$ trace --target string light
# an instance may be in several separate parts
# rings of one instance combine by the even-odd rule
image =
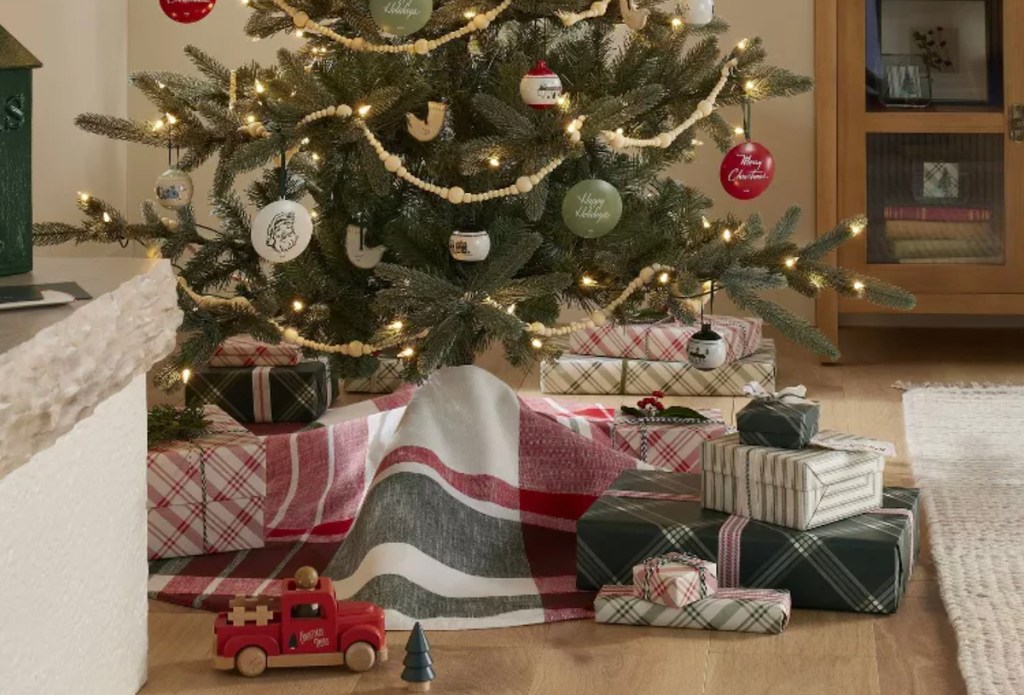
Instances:
[[[357,112],[360,117],[365,117],[370,111],[372,107],[369,105],[363,105],[357,108]]]
[[[294,312],[298,313],[302,312],[305,308],[305,304],[300,300],[297,299],[292,302],[292,308]]]
[[[312,155],[311,156],[314,162],[318,162],[322,159],[318,153],[312,153]]]
[[[161,130],[164,126],[165,125],[163,120],[162,119],[158,119],[153,125],[153,131],[156,132]]]
[[[531,344],[534,349],[539,349],[543,348],[544,344],[539,338],[535,338],[531,340]]]
[[[102,218],[104,223],[110,223],[112,222],[112,218],[108,212],[104,212]]]
[[[704,145],[704,142],[696,138],[695,138],[691,140],[691,145],[695,147],[700,147]]]
[[[501,162],[500,161],[497,157],[490,157],[488,161],[489,164],[492,168],[496,168],[500,166]]]
[[[749,39],[743,38],[737,45],[737,49],[740,51],[745,51],[749,46]]]
[[[251,114],[249,114],[246,118],[247,123],[251,125],[252,124],[256,123],[257,119],[255,115]]]
[[[856,236],[860,234],[864,229],[864,225],[856,223],[850,226],[850,231],[852,236]]]
[[[178,119],[173,114],[167,113],[165,116],[166,120],[169,125],[174,125],[178,123]]]
[[[508,307],[507,312],[510,315],[514,315],[518,306],[515,304],[513,304]]]
[[[307,137],[302,139],[301,144],[305,146],[308,146],[311,142],[310,138]]]
[[[674,29],[678,29],[682,27],[684,23],[680,17],[673,17],[671,20],[671,25]]]
[[[262,82],[258,78],[255,82],[255,90],[257,94],[261,94],[265,93],[266,89]]]
[[[670,280],[670,276],[668,272],[664,272],[659,275],[658,280],[660,284],[665,285],[669,284]]]
[[[567,94],[563,94],[556,100],[556,104],[563,109],[567,109],[571,103],[570,98]]]
[[[184,368],[181,373],[181,378],[183,383],[186,384],[190,381],[192,374],[191,368]]]
[[[304,36],[304,32],[300,29],[298,29],[294,32],[294,36],[298,38],[302,38]]]
[[[745,134],[745,130],[742,126],[738,126],[734,128],[734,132],[737,136],[741,136]]]
[[[249,6],[251,1],[252,0],[241,0],[241,4],[244,6]]]
[[[792,269],[795,267],[799,259],[796,257],[791,257],[786,259],[784,263],[787,268]]]
[[[624,133],[624,129],[620,127],[621,128],[617,128],[615,132],[620,135],[623,135]]]
[[[90,194],[85,192],[80,192],[78,195],[80,202],[84,203],[88,203],[91,198]]]
[[[398,353],[398,357],[403,359],[407,359],[412,358],[415,354],[415,350],[411,347],[407,347]]]
[[[404,327],[404,323],[400,320],[396,320],[387,326],[389,330],[397,332],[402,331]]]
[[[476,11],[472,10],[467,10],[469,11],[464,12],[463,16],[467,19],[472,19],[477,15]]]
[[[858,280],[853,283],[853,289],[858,292],[862,292],[865,288],[865,284],[861,281]]]
[[[593,278],[588,275],[584,275],[581,279],[582,286],[587,287],[593,287],[597,285],[597,281]]]
[[[708,220],[706,216],[702,217],[702,223],[704,228],[709,230],[712,226],[711,222]]]
[[[732,231],[728,229],[725,229],[722,234],[722,236],[723,240],[727,242],[731,241],[732,237]]]
[[[158,88],[162,90],[165,90],[167,87],[166,83],[158,82]]]
[[[151,260],[159,259],[162,256],[161,249],[158,245],[153,245],[147,248],[147,258]]]

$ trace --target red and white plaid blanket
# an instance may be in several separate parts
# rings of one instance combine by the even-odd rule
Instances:
[[[440,371],[426,385],[331,413],[332,424],[318,430],[267,437],[267,549],[155,562],[151,565],[150,597],[203,609],[222,610],[235,594],[276,593],[278,579],[292,576],[299,566],[312,565],[334,580],[340,596],[372,601],[386,608],[389,628],[409,629],[416,620],[433,629],[488,628],[592,617],[594,594],[575,590],[575,522],[621,471],[639,466],[637,461],[611,450],[608,429],[615,412],[605,407],[577,408],[546,399],[522,401],[501,381],[478,368],[468,367]]]

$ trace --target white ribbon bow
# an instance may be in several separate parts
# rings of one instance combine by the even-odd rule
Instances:
[[[743,387],[744,393],[756,399],[775,401],[786,404],[807,404],[814,403],[806,398],[807,388],[803,385],[795,386],[786,388],[774,393],[767,391],[759,382],[751,382]]]

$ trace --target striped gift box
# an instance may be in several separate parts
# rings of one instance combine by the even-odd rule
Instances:
[[[880,507],[882,502],[884,458],[880,453],[858,451],[840,451],[817,448],[794,450],[745,445],[737,434],[704,443],[702,450],[703,479],[701,500],[705,508],[799,530],[811,529],[855,516]]]
[[[194,442],[169,442],[153,448],[147,455],[149,550],[150,560],[263,547],[263,501],[266,496],[267,459],[265,442],[242,427],[222,410],[214,406],[205,406],[205,415],[210,424],[208,432]]]
[[[258,367],[291,366],[297,365],[302,359],[301,350],[296,346],[284,343],[276,344],[270,344],[259,341],[249,336],[236,336],[226,340],[216,348],[209,362],[210,367]]]
[[[634,594],[634,587],[627,585],[610,585],[602,588],[595,600],[595,614],[597,623],[773,634],[781,633],[788,624],[791,613],[791,599],[788,591],[767,589],[719,589],[717,593],[679,608],[674,608],[643,600]]]
[[[691,338],[701,330],[701,326],[680,325],[673,322],[662,323],[608,325],[573,333],[570,339],[569,352],[573,354],[672,362],[687,361],[687,346]],[[713,330],[722,336],[726,344],[728,361],[733,362],[753,354],[761,347],[763,323],[762,319],[721,316],[712,316],[707,318]]]
[[[657,389],[669,396],[745,396],[744,386],[755,381],[770,391],[775,390],[776,364],[774,340],[765,339],[755,353],[713,371],[701,371],[686,362],[660,362],[567,354],[557,359],[543,362],[541,366],[541,390],[546,394],[629,395],[648,395]]]

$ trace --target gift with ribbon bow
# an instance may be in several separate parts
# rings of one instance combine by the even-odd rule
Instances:
[[[149,451],[147,456],[149,560],[199,555],[264,547],[264,501],[266,497],[267,459],[265,441],[242,427],[222,410],[213,406],[205,406],[205,416],[210,424],[206,433],[192,442],[178,441],[162,443]]]
[[[674,608],[648,601],[635,595],[634,587],[626,585],[618,586],[609,585],[602,588],[596,597],[594,606],[596,622],[606,624],[646,626],[771,634],[780,634],[788,624],[791,612],[791,598],[789,591],[768,589],[719,589],[717,593],[679,608]]]
[[[715,593],[718,589],[716,565],[687,553],[669,553],[664,555],[647,559],[633,568],[633,582],[635,595],[644,600],[674,608],[681,608]]]
[[[789,589],[794,607],[879,614],[895,612],[903,599],[919,547],[918,489],[884,488],[882,508],[812,530],[801,531],[701,508],[701,475],[636,470],[624,472],[577,522],[577,584],[580,589],[597,590],[607,585],[633,585],[633,568],[648,558],[673,552],[688,553],[715,564],[719,593],[724,589]]]
[[[238,422],[255,423],[311,422],[323,415],[332,403],[337,392],[337,381],[332,375],[328,362],[324,359],[303,361],[293,367],[269,367],[205,368],[195,370],[186,386],[186,401],[189,406],[208,404],[219,406]]]
[[[654,396],[640,401],[637,408],[623,406],[611,425],[610,435],[613,447],[658,469],[679,472],[701,472],[701,447],[704,442],[724,436],[729,430],[723,419],[721,411],[716,409],[694,410],[677,406],[665,408],[659,399],[665,396],[663,391],[655,391]]]
[[[818,432],[821,405],[806,398],[806,388],[802,386],[790,387],[775,393],[766,390],[761,384],[752,382],[744,388],[746,394],[754,399],[737,414],[737,426],[742,444],[791,449],[803,449]]]

